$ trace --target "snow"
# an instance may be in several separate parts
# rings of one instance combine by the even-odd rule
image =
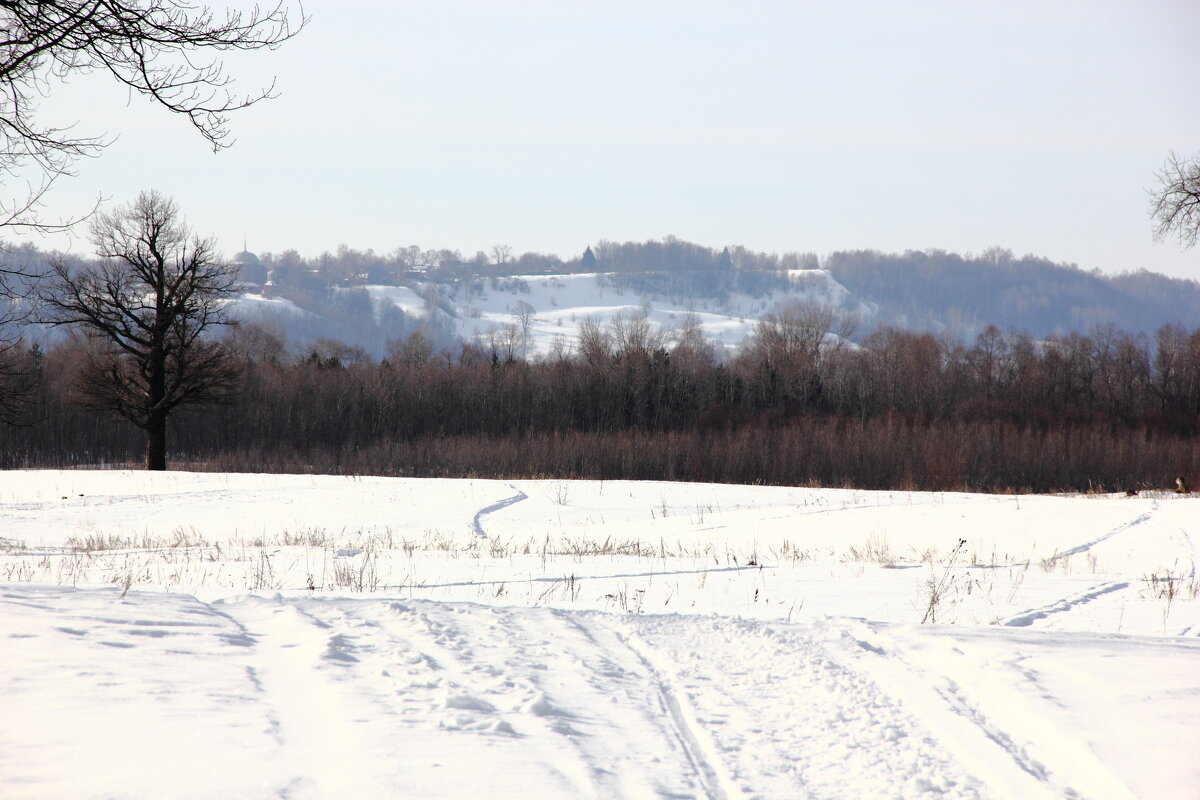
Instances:
[[[524,340],[518,346],[519,355],[542,356],[555,352],[556,342],[569,349],[576,345],[580,324],[589,319],[608,326],[616,317],[644,316],[670,342],[687,320],[694,321],[718,350],[735,350],[744,345],[760,318],[784,304],[794,302],[829,305],[863,322],[879,315],[876,305],[857,299],[825,269],[788,270],[789,288],[756,296],[731,291],[720,298],[645,296],[613,286],[614,275],[591,273],[563,275],[522,275],[463,283],[458,282],[420,283],[414,286],[368,285],[358,287],[369,295],[377,311],[393,306],[414,319],[436,318],[439,325],[465,341],[486,341],[506,328],[522,328],[518,310],[524,303],[533,309]],[[288,338],[302,344],[312,331],[293,329],[297,322],[319,320],[319,316],[286,299],[247,292],[236,297],[231,310],[238,319],[249,322],[275,322]],[[380,345],[370,336],[356,340],[364,332],[330,320],[331,334],[372,350]],[[432,288],[441,300],[432,310],[427,296]]]
[[[372,285],[364,288],[374,301],[389,303],[399,308],[407,314],[416,317],[423,317],[427,315],[427,304],[424,298],[411,288],[406,286],[394,286]]]
[[[631,798],[1191,798],[1200,779],[1194,747],[1200,717],[1200,609],[1195,571],[1200,499],[1163,493],[1122,496],[1007,496],[630,482],[508,481],[105,471],[13,471],[0,477],[0,798],[212,797]]]
[[[291,301],[281,297],[266,297],[257,293],[248,292],[238,295],[235,302],[235,313],[240,318],[258,319],[270,314],[281,314],[295,316],[312,316],[311,312],[301,308]]]
[[[732,293],[722,300],[689,298],[645,297],[613,287],[600,274],[542,275],[515,276],[484,284],[483,293],[453,297],[454,317],[442,316],[442,321],[451,324],[460,337],[469,340],[484,336],[507,325],[521,325],[515,310],[523,302],[535,309],[529,327],[528,354],[546,354],[558,336],[573,345],[581,323],[590,318],[606,326],[616,316],[645,313],[653,326],[669,335],[678,329],[689,314],[694,315],[705,336],[723,348],[738,348],[753,331],[757,320],[781,303],[789,300],[825,303],[852,312],[873,313],[869,308],[858,303],[826,270],[794,270],[789,273],[794,285],[790,291],[761,297]],[[394,304],[412,316],[425,317],[430,313],[423,297],[408,287],[366,286],[373,299]]]

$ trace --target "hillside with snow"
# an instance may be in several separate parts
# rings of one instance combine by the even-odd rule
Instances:
[[[1113,275],[995,248],[967,255],[936,249],[890,253],[871,250],[775,254],[757,253],[739,246],[718,250],[668,237],[639,243],[599,242],[592,261],[531,253],[497,264],[480,255],[467,261],[455,250],[423,251],[410,245],[382,255],[345,246],[307,259],[296,253],[236,253],[229,262],[245,289],[234,303],[233,317],[262,325],[285,340],[293,355],[306,357],[322,339],[325,347],[341,344],[381,359],[391,344],[419,331],[437,347],[455,353],[463,341],[541,356],[573,345],[583,319],[604,323],[619,315],[644,315],[669,341],[683,324],[696,324],[719,349],[738,349],[761,316],[791,302],[825,304],[856,321],[862,335],[880,325],[945,335],[969,342],[990,324],[1043,338],[1110,326],[1151,336],[1163,325],[1177,323],[1190,328],[1200,324],[1200,283],[1140,269]],[[64,257],[78,269],[88,262],[85,257],[47,253],[27,246],[0,248],[0,266],[46,272],[55,258]],[[57,332],[43,328],[32,338],[53,340]]]
[[[195,797],[650,798],[1191,798],[1200,779],[1194,746],[1200,712],[1200,611],[1196,573],[1199,499],[1177,495],[1004,496],[628,482],[431,480],[368,477],[42,471],[5,473],[0,492],[0,796],[7,798]]]
[[[401,285],[372,283],[365,272],[351,285],[308,291],[284,290],[267,301],[252,291],[237,302],[235,315],[248,321],[265,322],[301,351],[319,338],[336,339],[381,358],[390,343],[418,331],[439,345],[453,350],[459,342],[476,342],[485,347],[537,356],[573,345],[581,322],[591,319],[602,325],[619,316],[644,317],[670,341],[683,325],[696,325],[719,350],[737,350],[762,316],[792,303],[827,305],[854,323],[861,334],[883,325],[971,340],[990,324],[1043,337],[1089,331],[1106,326],[1152,335],[1164,324],[1196,325],[1200,318],[1200,284],[1143,271],[1110,277],[1032,258],[997,263],[938,252],[885,255],[868,251],[830,254],[822,267],[761,272],[672,271],[514,274],[488,278],[468,273],[454,279],[410,274]]]
[[[587,319],[606,326],[616,317],[643,317],[670,342],[687,323],[693,323],[719,349],[733,351],[742,345],[762,316],[792,302],[828,305],[864,324],[874,320],[874,306],[856,299],[825,270],[790,270],[784,289],[756,294],[729,292],[716,297],[669,295],[625,289],[613,276],[599,273],[512,276],[498,279],[457,282],[426,281],[403,286],[368,284],[354,289],[333,289],[333,306],[358,294],[357,313],[348,319],[339,313],[304,307],[281,297],[264,298],[258,293],[246,293],[235,303],[234,316],[242,320],[271,325],[293,343],[309,342],[323,335],[364,347],[368,353],[382,357],[388,343],[415,331],[434,332],[430,337],[445,342],[451,338],[512,351],[517,355],[538,356],[574,349],[580,325]]]

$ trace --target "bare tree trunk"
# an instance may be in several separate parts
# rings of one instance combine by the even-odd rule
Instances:
[[[145,429],[146,433],[146,459],[145,468],[150,471],[163,471],[167,470],[166,457],[166,429],[167,415],[161,412],[155,412],[150,415]]]
[[[167,412],[164,406],[166,394],[165,356],[160,348],[155,348],[150,352],[147,400],[146,433],[146,469],[152,471],[166,471],[166,432]]]

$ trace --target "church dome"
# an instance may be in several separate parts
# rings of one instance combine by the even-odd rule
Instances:
[[[230,264],[235,269],[238,280],[249,284],[262,285],[266,283],[268,277],[266,268],[258,257],[249,251],[243,250],[232,257]]]

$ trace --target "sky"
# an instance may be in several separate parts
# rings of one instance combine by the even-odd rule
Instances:
[[[1191,0],[971,3],[931,0],[903,2],[508,1],[307,0],[305,30],[277,51],[230,56],[225,64],[239,87],[251,92],[275,80],[278,96],[232,117],[233,146],[215,154],[184,120],[132,97],[98,74],[53,87],[42,108],[48,119],[78,123],[78,133],[114,135],[113,144],[56,186],[45,212],[60,217],[86,212],[99,196],[116,205],[151,187],[175,197],[198,234],[215,236],[223,251],[322,253],[343,246],[386,253],[404,245],[457,249],[468,258],[497,244],[572,257],[597,240],[643,240],[672,236],[714,247],[739,244],[761,252],[938,249],[976,254],[994,245],[1110,273],[1141,269],[1200,279],[1200,250],[1152,240],[1148,192],[1169,151],[1200,153],[1200,104],[1195,103],[1200,5]],[[88,253],[86,229],[42,245]]]

